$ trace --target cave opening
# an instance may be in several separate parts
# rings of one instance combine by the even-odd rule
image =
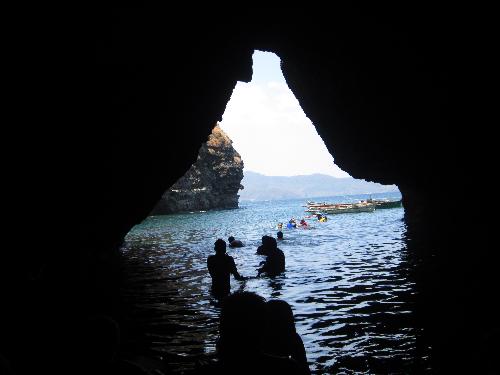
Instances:
[[[237,83],[219,126],[230,140],[246,169],[238,209],[215,208],[180,210],[176,212],[156,212],[130,231],[122,249],[125,259],[124,266],[130,282],[125,289],[133,290],[142,282],[141,290],[126,294],[126,305],[142,313],[143,320],[140,325],[143,356],[167,358],[180,369],[189,369],[192,364],[181,358],[211,357],[215,354],[220,304],[210,296],[210,277],[206,269],[207,256],[212,254],[215,239],[234,236],[246,246],[239,248],[228,248],[228,254],[234,258],[239,273],[250,278],[242,282],[231,279],[231,291],[253,291],[268,299],[283,299],[294,309],[297,331],[302,337],[311,369],[316,373],[357,370],[376,371],[383,369],[407,371],[428,368],[430,359],[417,346],[417,336],[421,334],[413,319],[415,284],[412,278],[412,267],[405,239],[406,231],[403,207],[339,215],[327,214],[328,222],[317,221],[314,213],[305,211],[304,203],[309,200],[351,203],[371,197],[402,198],[397,187],[364,182],[357,189],[374,189],[364,191],[342,185],[342,181],[357,182],[334,164],[332,156],[288,87],[281,73],[278,56],[257,51],[254,55],[254,74],[251,83]],[[254,253],[265,234],[274,237],[281,230],[285,238],[277,243],[286,256],[286,273],[274,278],[255,277],[256,268],[263,257]],[[193,185],[182,183],[174,185],[172,193],[179,197],[182,189],[195,191],[195,195],[185,195],[186,200],[203,200],[203,194],[213,188],[202,185],[204,173],[198,166],[189,178],[198,181]],[[320,179],[320,187],[338,183],[345,189],[340,195],[312,187],[302,191],[300,184],[308,185],[307,176]],[[213,160],[208,164],[212,172],[235,157],[231,152],[230,158]],[[287,228],[290,218],[305,219],[309,227]],[[196,164],[217,152],[210,146],[203,154],[201,148]],[[280,71],[282,82],[277,80],[267,69]],[[221,144],[220,138],[209,138],[208,144]],[[219,179],[228,179],[230,174],[227,168]],[[138,342],[135,335],[130,342]],[[245,196],[245,189],[252,191]]]
[[[16,152],[6,154],[9,210],[6,217],[13,228],[7,232],[4,293],[0,363],[10,362],[15,373],[54,372],[80,367],[82,356],[74,357],[81,336],[71,329],[91,312],[109,313],[117,297],[116,250],[132,227],[146,218],[160,197],[194,162],[200,145],[205,142],[216,120],[220,120],[237,81],[251,80],[251,55],[255,49],[275,52],[283,61],[282,68],[289,85],[340,166],[352,176],[399,186],[404,200],[408,264],[415,258],[425,266],[412,273],[418,286],[416,309],[429,334],[425,340],[417,335],[418,346],[432,346],[432,373],[494,373],[497,329],[494,300],[497,282],[490,234],[493,221],[483,220],[486,206],[475,198],[484,196],[485,185],[479,178],[496,169],[489,167],[487,128],[491,122],[476,120],[488,105],[477,106],[482,89],[475,87],[478,72],[485,72],[482,44],[487,40],[470,21],[485,22],[468,10],[462,15],[459,9],[415,7],[408,9],[379,5],[324,13],[323,19],[304,14],[276,19],[226,17],[228,22],[215,22],[205,15],[203,23],[191,22],[182,26],[165,21],[170,13],[144,8],[103,9],[61,17],[56,13],[34,19],[21,37],[21,53],[14,53],[15,100],[21,104],[16,114],[28,115],[22,126],[7,126]],[[144,247],[142,254],[130,254],[126,277],[141,280],[140,285],[130,285],[130,297],[145,292],[142,302],[150,305],[150,312],[125,307],[115,315],[124,329],[124,338],[133,337],[127,348],[131,354],[143,353],[168,356],[161,344],[167,334],[171,344],[179,339],[172,332],[191,332],[191,350],[201,352],[199,341],[207,335],[196,329],[205,324],[197,308],[177,309],[183,289],[199,297],[201,288],[186,281],[202,280],[206,271],[196,268],[187,276],[175,260],[165,258],[166,223],[153,220],[154,230],[144,232],[152,244],[148,245],[131,232],[126,241]],[[362,330],[343,332],[335,319],[315,319],[308,332],[323,325],[338,333],[317,338],[314,342],[342,348],[340,334],[352,339],[348,350],[359,348],[365,336]],[[185,241],[177,241],[179,263],[195,264],[188,251],[196,241],[199,221],[186,218]],[[375,373],[391,372],[389,368],[374,369],[388,353],[380,353],[379,358],[351,357],[351,372],[363,372],[369,363]],[[318,344],[310,360],[325,363],[337,353],[323,356]],[[378,338],[365,338],[368,345],[391,341],[391,336],[383,336],[383,325]],[[348,292],[325,287],[323,301]],[[389,313],[380,310],[377,322],[394,326]],[[396,366],[401,357],[393,361],[393,372],[421,373]],[[19,215],[36,212],[36,224],[21,219]],[[183,316],[201,318],[181,324],[170,323]],[[284,295],[291,292],[286,282],[274,288]],[[213,237],[219,234],[216,219],[208,229]],[[401,326],[417,328],[402,315]],[[367,137],[374,128],[380,129],[380,137]],[[59,338],[58,343],[48,343],[48,337]],[[400,287],[394,287],[394,294],[404,294]],[[52,16],[55,27],[45,27]],[[40,120],[48,120],[48,126],[39,127]],[[358,315],[361,326],[368,322]],[[472,179],[463,174],[473,170]],[[33,54],[47,58],[33,60]]]

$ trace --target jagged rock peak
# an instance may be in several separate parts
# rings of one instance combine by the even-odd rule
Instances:
[[[199,151],[197,160],[185,174],[165,192],[152,212],[154,215],[179,212],[234,208],[238,208],[238,190],[243,189],[241,182],[243,175],[243,162],[240,155],[232,146],[232,141],[217,123],[205,144],[202,145]]]

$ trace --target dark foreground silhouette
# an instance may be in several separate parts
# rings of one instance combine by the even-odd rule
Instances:
[[[306,353],[302,339],[296,330],[293,312],[291,307],[286,301],[277,299],[266,302],[266,328],[264,334],[264,352],[283,357],[291,358],[301,365],[306,373],[310,373],[307,361]]]
[[[13,375],[14,373],[10,364],[8,360],[0,353],[0,374],[9,375]]]
[[[207,262],[208,270],[212,279],[212,286],[211,291],[215,298],[222,298],[230,293],[230,275],[232,274],[238,280],[245,280],[238,272],[233,258],[226,254],[226,241],[219,239],[214,243],[214,247],[216,254],[208,257]]]
[[[268,276],[276,276],[285,271],[285,256],[282,250],[277,247],[277,241],[273,237],[269,237],[266,239],[267,257],[266,261],[262,263],[262,267],[258,271],[258,276],[265,272]]]
[[[261,374],[265,375],[296,374],[309,374],[309,370],[295,360],[284,356],[282,357],[266,353],[264,343],[268,326],[266,319],[267,310],[265,299],[255,293],[247,292],[237,292],[225,298],[222,304],[219,329],[219,339],[217,343],[217,360],[206,364],[191,373],[196,374]]]
[[[68,369],[68,373],[81,374],[102,374],[145,375],[149,373],[138,364],[132,361],[120,359],[118,355],[120,347],[120,329],[116,321],[107,316],[100,315],[96,316],[88,317],[81,326],[82,350],[78,352],[77,365],[74,369]]]

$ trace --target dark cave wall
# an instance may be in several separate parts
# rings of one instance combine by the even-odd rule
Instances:
[[[284,77],[340,167],[355,177],[399,186],[403,194],[408,229],[424,243],[418,256],[433,258],[431,272],[421,275],[423,308],[419,313],[427,326],[435,352],[435,367],[440,370],[467,366],[454,360],[463,355],[487,328],[488,316],[460,301],[481,287],[477,278],[464,284],[465,264],[463,246],[471,245],[470,234],[457,222],[462,212],[456,204],[462,193],[455,185],[461,167],[455,161],[458,152],[464,145],[451,121],[460,110],[449,94],[459,68],[456,62],[462,54],[456,18],[446,13],[411,10],[396,17],[390,9],[376,8],[333,12],[323,18],[297,22],[303,15],[270,22],[260,18],[258,22],[230,19],[226,22],[192,20],[179,26],[169,11],[136,9],[102,10],[83,15],[68,15],[65,26],[39,29],[30,36],[29,55],[22,66],[28,86],[34,89],[31,124],[50,119],[45,127],[22,127],[20,138],[30,162],[14,168],[13,177],[26,189],[17,191],[16,200],[34,204],[33,185],[37,187],[37,212],[43,212],[43,220],[33,228],[27,240],[12,246],[19,251],[15,256],[12,279],[26,278],[22,289],[48,314],[64,311],[69,316],[76,311],[97,309],[114,292],[103,287],[103,280],[113,279],[113,253],[129,229],[147,216],[164,191],[189,169],[201,144],[208,138],[214,122],[220,120],[237,80],[250,81],[253,49],[272,51],[282,58]],[[29,311],[26,299],[12,304],[12,317],[24,306]],[[52,57],[35,65],[33,56]],[[435,193],[436,187],[448,193],[445,199]],[[65,214],[77,212],[71,220],[60,220]],[[471,320],[480,321],[474,329],[467,322]],[[168,164],[168,173],[157,173]],[[478,260],[468,259],[475,266]]]
[[[449,30],[430,23],[425,30],[417,28],[418,22],[411,17],[395,19],[389,15],[339,14],[328,22],[301,28],[292,23],[253,25],[249,23],[200,25],[189,33],[161,22],[162,15],[133,11],[114,12],[114,23],[106,33],[98,35],[97,75],[92,77],[96,87],[105,87],[97,96],[100,122],[106,122],[105,129],[96,124],[100,132],[104,132],[103,150],[109,163],[105,179],[111,180],[100,187],[111,187],[108,197],[110,220],[106,220],[104,239],[114,232],[119,238],[148,211],[145,207],[161,195],[160,190],[187,170],[194,160],[193,150],[199,147],[209,133],[211,123],[220,119],[237,80],[249,81],[251,77],[251,55],[254,48],[276,52],[283,60],[283,71],[289,85],[306,113],[313,121],[339,166],[355,177],[388,184],[398,184],[404,195],[407,189],[413,197],[443,181],[441,174],[449,170],[449,152],[442,152],[443,144],[452,142],[446,115],[448,104],[446,74],[450,74],[449,60],[454,59],[445,46]],[[159,163],[176,159],[170,164],[173,177],[158,177],[156,171]],[[125,208],[119,203],[124,194],[139,201]],[[180,119],[175,127],[166,125],[168,115]],[[130,171],[139,171],[141,178],[133,178]],[[128,177],[126,190],[120,183]],[[93,172],[98,173],[105,168],[98,166]],[[109,223],[119,227],[109,231]],[[104,205],[97,201],[96,210]],[[172,144],[169,148],[161,147],[166,143]],[[102,114],[111,117],[104,121]]]

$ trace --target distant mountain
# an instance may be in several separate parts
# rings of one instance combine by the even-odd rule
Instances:
[[[379,193],[398,191],[397,185],[383,185],[376,183],[350,178],[338,178],[326,175],[319,174],[292,176],[268,176],[253,172],[248,171],[244,171],[244,176],[241,183],[245,188],[239,192],[241,200],[274,200],[296,198],[304,198],[321,197],[341,195],[347,195]]]

